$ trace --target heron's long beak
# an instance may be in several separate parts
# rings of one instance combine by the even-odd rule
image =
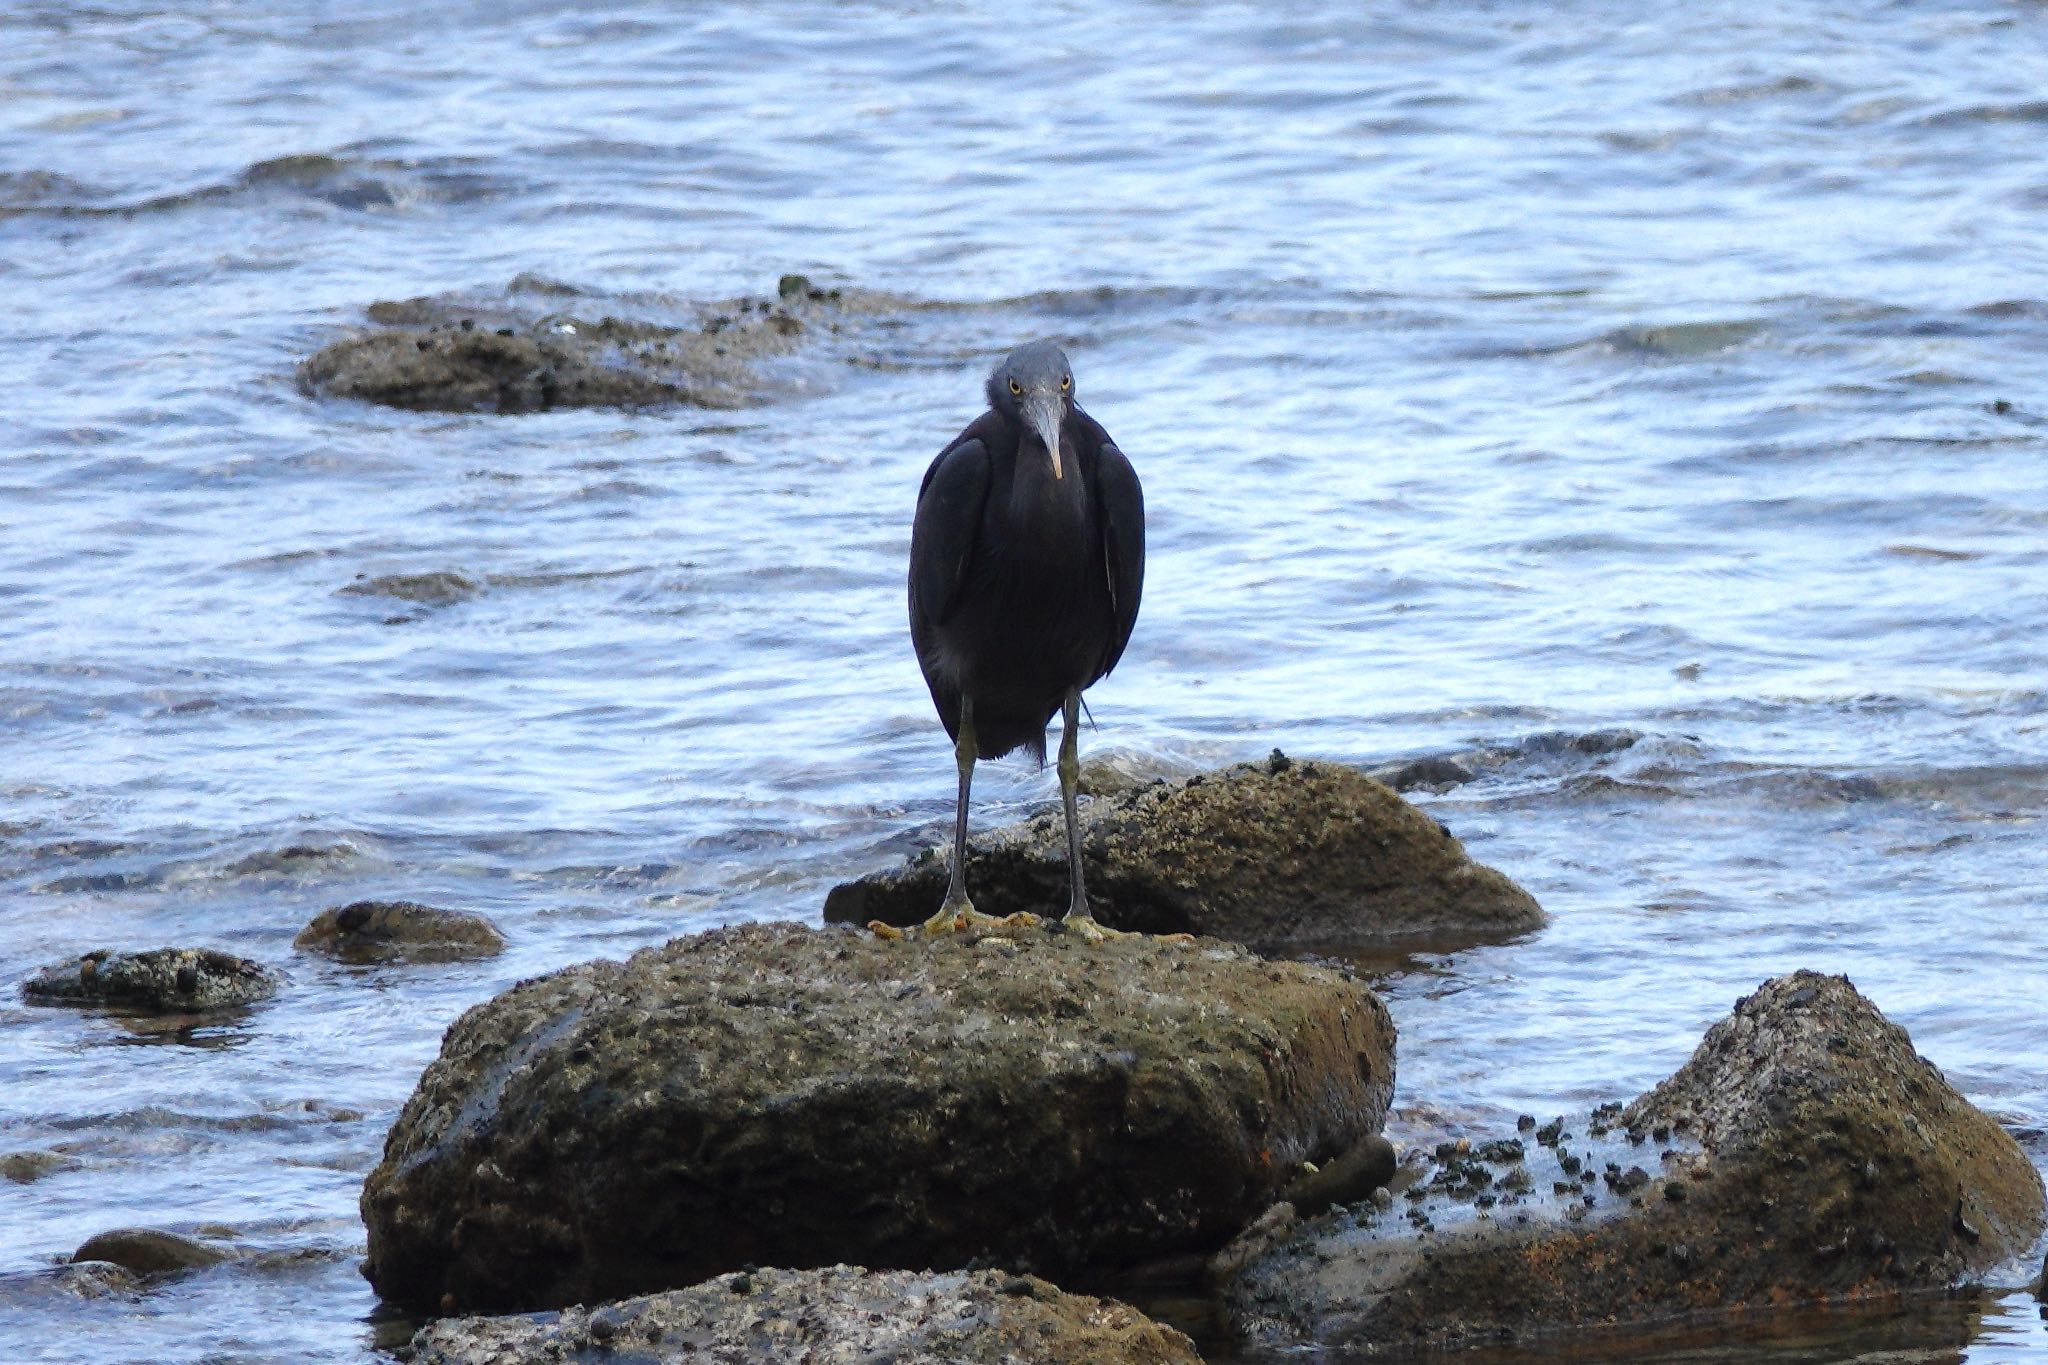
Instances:
[[[1049,454],[1053,475],[1056,480],[1063,478],[1063,466],[1060,445],[1061,412],[1058,400],[1047,398],[1033,401],[1028,405],[1027,414],[1030,425]]]

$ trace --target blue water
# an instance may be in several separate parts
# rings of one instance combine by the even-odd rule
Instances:
[[[2047,1167],[2048,478],[2048,31],[2039,4],[1251,7],[1118,3],[1024,11],[821,5],[112,3],[0,12],[0,1153],[53,1151],[76,1165],[0,1191],[0,1354],[12,1360],[364,1360],[393,1338],[360,1277],[356,1189],[452,1017],[517,978],[742,917],[816,917],[826,887],[936,837],[950,816],[952,767],[907,646],[900,579],[922,466],[976,410],[987,363],[1020,338],[1052,334],[1147,485],[1151,554],[1143,616],[1083,746],[1169,767],[1287,752],[1359,761],[1463,754],[1475,781],[1420,800],[1545,902],[1553,924],[1520,944],[1416,956],[1386,981],[1402,1034],[1398,1137],[1467,1130],[1634,1093],[1672,1070],[1741,993],[1798,965],[1846,972]],[[850,295],[735,411],[422,414],[306,397],[293,370],[380,300],[427,296],[517,306],[556,281],[579,316],[673,316],[773,289],[791,271]],[[40,964],[94,947],[211,943],[285,967],[288,989],[247,1016],[169,1031],[18,1004],[14,987]],[[291,937],[319,909],[376,894],[486,911],[513,947],[484,965],[351,970],[291,952]],[[212,1229],[255,1256],[130,1299],[79,1302],[35,1274],[106,1226]],[[2048,1351],[2038,1312],[2011,1297],[1977,1328],[1970,1361]],[[1052,777],[1012,761],[977,778],[980,825],[1048,801]],[[382,574],[460,572],[480,590],[443,607],[342,591]],[[1615,728],[1641,735],[1628,747],[1568,740]]]

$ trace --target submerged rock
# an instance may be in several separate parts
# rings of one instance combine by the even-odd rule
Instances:
[[[1186,1337],[1119,1302],[1066,1293],[1041,1279],[998,1272],[883,1272],[837,1266],[803,1271],[772,1269],[733,1274],[694,1287],[604,1305],[530,1316],[448,1319],[430,1324],[414,1337],[412,1365],[507,1365],[589,1359],[629,1359],[650,1364],[748,1365],[767,1359],[819,1365],[1199,1365],[1200,1358]]]
[[[695,324],[611,316],[580,318],[559,310],[566,301],[550,292],[542,307],[423,298],[372,305],[370,316],[382,328],[333,341],[301,364],[299,386],[312,396],[352,398],[408,409],[518,413],[564,407],[682,405],[732,409],[753,400],[759,388],[755,367],[761,360],[792,351],[811,327],[813,315],[836,304],[838,292],[813,289],[806,284],[794,290],[784,287],[774,302],[741,300],[705,308]]]
[[[17,1151],[0,1155],[0,1177],[16,1183],[31,1183],[51,1174],[78,1169],[82,1163],[75,1157],[51,1151]]]
[[[457,1020],[391,1132],[361,1199],[370,1244],[364,1272],[387,1299],[446,1308],[533,1309],[685,1285],[749,1264],[928,1268],[991,1262],[1051,1274],[1092,1271],[1220,1246],[1302,1166],[1347,1151],[1380,1128],[1393,1082],[1393,1026],[1369,988],[1337,970],[1263,960],[1230,945],[1133,938],[1100,945],[1043,929],[915,942],[783,923],[732,927],[527,981]]]
[[[1287,759],[1276,751],[1271,760],[1149,785],[1086,803],[1081,812],[1083,855],[1092,910],[1105,925],[1156,933],[1191,932],[1272,949],[1430,936],[1506,937],[1540,926],[1545,917],[1533,897],[1499,872],[1474,862],[1442,825],[1382,784],[1345,765]],[[1062,914],[1068,897],[1064,816],[1056,810],[973,840],[969,847],[968,884],[977,907],[991,914]],[[934,913],[944,896],[951,853],[933,849],[905,866],[834,887],[823,910],[827,922],[913,925]]]
[[[160,1013],[186,1013],[246,1005],[273,995],[281,982],[277,974],[257,963],[218,950],[165,948],[130,954],[101,949],[43,969],[21,987],[25,1000],[44,1004],[115,1008]]]
[[[85,1261],[62,1263],[28,1272],[0,1273],[0,1307],[49,1308],[51,1300],[94,1300],[114,1297],[133,1298],[145,1287],[137,1276],[120,1266],[105,1262]]]
[[[105,1263],[117,1266],[135,1275],[150,1276],[208,1267],[229,1259],[230,1250],[188,1236],[154,1229],[123,1228],[97,1234],[81,1245],[71,1258],[74,1263]]]
[[[293,947],[358,964],[398,961],[425,962],[492,956],[504,951],[505,938],[490,920],[479,914],[435,908],[410,901],[361,901],[321,912],[295,938]]]
[[[1635,1102],[1537,1128],[1527,1148],[1519,1139],[1439,1150],[1435,1173],[1384,1209],[1369,1203],[1304,1222],[1250,1252],[1217,1258],[1231,1322],[1256,1344],[1372,1351],[1501,1342],[1564,1329],[1664,1319],[1721,1310],[1860,1300],[1943,1288],[2026,1250],[2043,1225],[2041,1179],[2010,1135],[1963,1098],[1846,979],[1803,972],[1769,981],[1713,1028],[1681,1071]]]
[[[426,572],[382,575],[374,577],[360,575],[337,591],[342,595],[382,597],[427,606],[450,606],[470,599],[483,592],[483,586],[475,579],[456,571],[440,570]]]

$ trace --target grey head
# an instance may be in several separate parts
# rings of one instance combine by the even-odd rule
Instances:
[[[993,370],[986,385],[990,406],[1016,420],[1048,452],[1055,480],[1064,477],[1059,435],[1065,417],[1071,412],[1075,392],[1071,367],[1063,350],[1049,339],[1028,342],[1012,350]]]

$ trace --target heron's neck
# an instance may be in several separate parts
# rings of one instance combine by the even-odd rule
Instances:
[[[1055,479],[1048,455],[1035,439],[1026,438],[1019,441],[1011,476],[1011,503],[1016,514],[1050,524],[1071,524],[1077,529],[1086,522],[1087,496],[1073,440],[1063,440],[1062,477]]]

